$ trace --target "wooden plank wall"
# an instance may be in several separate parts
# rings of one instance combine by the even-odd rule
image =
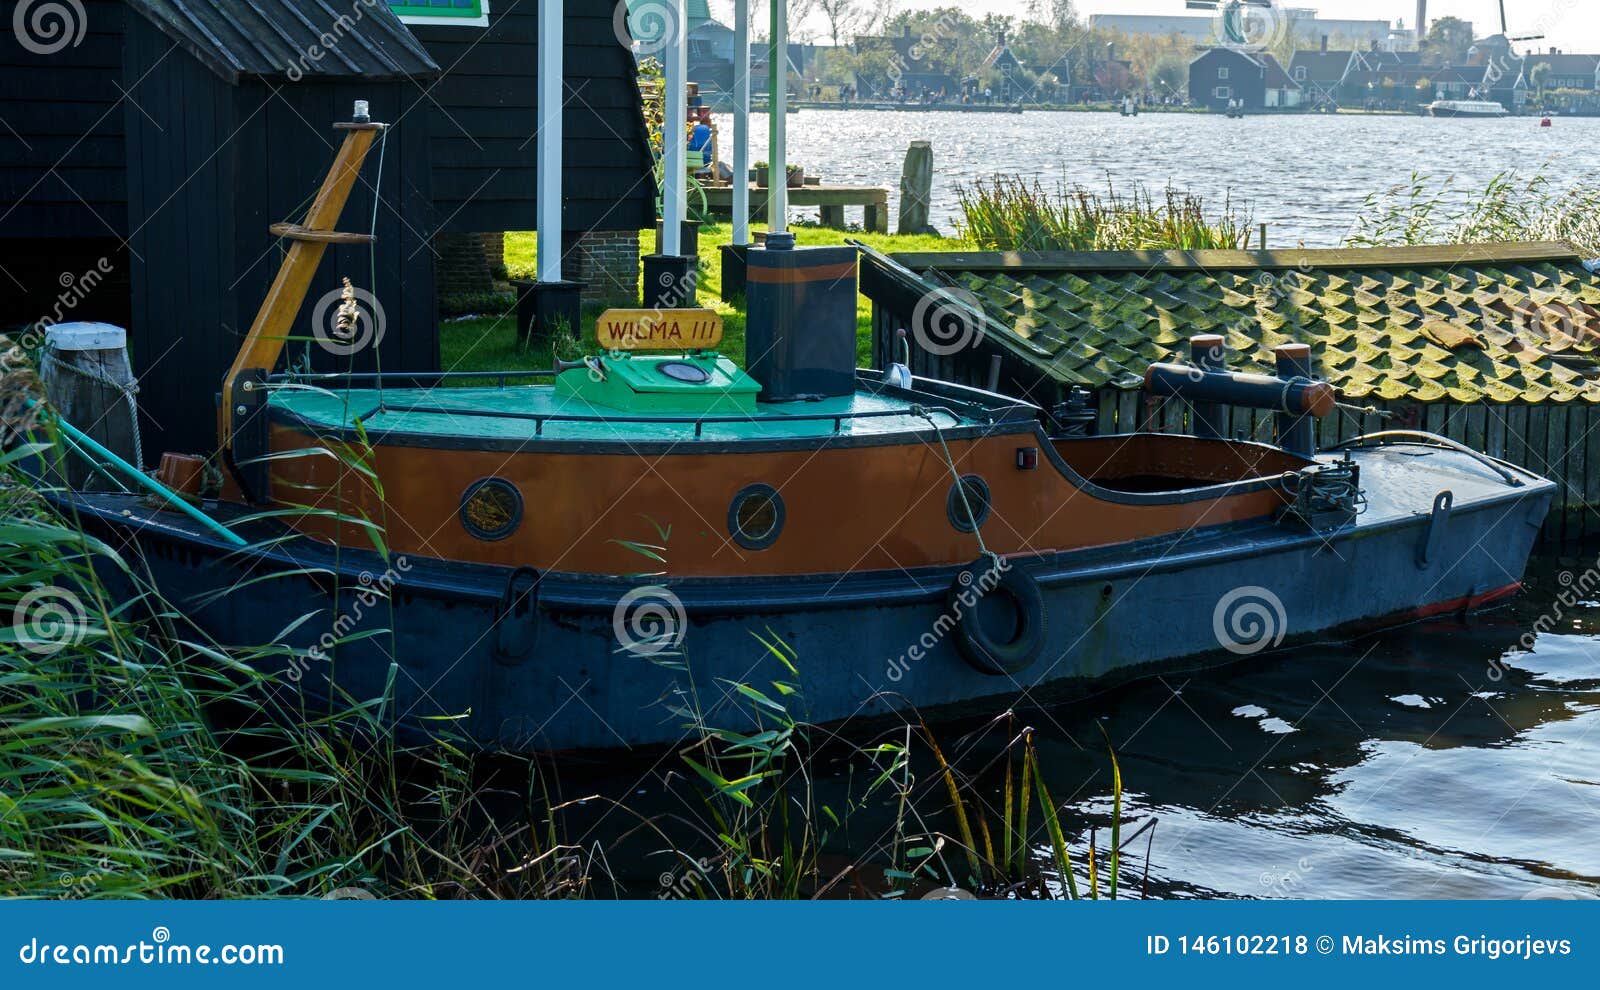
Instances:
[[[428,87],[434,196],[439,232],[489,232],[535,228],[537,98],[537,0],[498,0],[492,5],[489,28],[414,25],[412,31],[444,72],[439,80]],[[654,224],[656,189],[640,105],[633,56],[616,37],[614,3],[567,4],[565,26],[568,97],[564,112],[564,227],[570,231],[643,229]]]

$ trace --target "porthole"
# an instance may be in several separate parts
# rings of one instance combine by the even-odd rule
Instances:
[[[711,374],[702,367],[688,362],[678,361],[661,362],[657,367],[659,372],[664,376],[674,381],[689,384],[703,384],[711,380]]]
[[[478,540],[496,541],[509,537],[521,524],[524,508],[521,493],[513,484],[501,478],[493,477],[475,481],[463,494],[458,517],[466,531]]]
[[[758,483],[745,487],[733,499],[728,512],[728,528],[731,536],[738,545],[750,550],[763,550],[773,545],[781,533],[785,520],[785,507],[781,495],[770,485]]]
[[[951,486],[947,500],[947,514],[952,526],[959,532],[971,533],[982,527],[989,517],[991,506],[991,496],[989,486],[980,476],[968,475],[961,478],[958,483]]]

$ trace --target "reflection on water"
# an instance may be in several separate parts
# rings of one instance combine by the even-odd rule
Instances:
[[[1154,681],[1035,718],[1053,792],[1093,795],[1072,805],[1084,825],[1107,821],[1108,780],[1097,721],[1117,749],[1129,796],[1127,821],[1159,817],[1150,865],[1150,895],[1171,897],[1486,898],[1589,896],[1600,894],[1600,848],[1593,831],[1600,817],[1600,601],[1555,606],[1574,565],[1543,559],[1530,568],[1529,591],[1508,608],[1468,621],[1436,621],[1347,644],[1316,645],[1220,670]]]
[[[1231,120],[1211,114],[1144,114],[1130,119],[1105,113],[1030,112],[1020,115],[808,110],[789,116],[788,157],[831,183],[889,187],[892,217],[897,215],[899,180],[907,144],[919,139],[932,141],[936,163],[932,220],[943,233],[953,233],[957,211],[956,184],[1002,172],[1038,178],[1050,187],[1060,180],[1102,188],[1109,177],[1124,192],[1137,180],[1157,190],[1169,183],[1194,190],[1216,205],[1226,196],[1248,203],[1256,220],[1271,224],[1269,247],[1333,247],[1344,241],[1366,198],[1423,171],[1440,179],[1453,176],[1460,195],[1481,191],[1496,173],[1514,167],[1530,172],[1552,162],[1551,180],[1559,189],[1593,174],[1600,159],[1600,118],[1559,118],[1552,128],[1540,128],[1538,119],[1460,120],[1366,115],[1259,117]],[[766,159],[766,116],[752,118],[752,161]],[[719,117],[724,157],[731,155],[731,116]]]

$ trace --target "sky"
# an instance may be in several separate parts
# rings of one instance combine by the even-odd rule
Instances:
[[[1546,34],[1547,40],[1538,43],[1541,47],[1555,46],[1567,51],[1600,52],[1600,3],[1595,0],[1507,0],[1506,7],[1511,35]],[[1290,0],[1282,5],[1316,9],[1322,17],[1345,19],[1401,19],[1411,28],[1417,6],[1413,0]],[[1498,0],[1429,0],[1429,21],[1445,16],[1455,16],[1472,22],[1480,36],[1499,32]],[[1137,13],[1204,16],[1202,11],[1187,11],[1183,0],[1077,0],[1080,15],[1099,13]],[[896,10],[933,8],[941,6],[969,6],[957,0],[865,0],[876,6],[887,2]],[[982,11],[1022,17],[1027,7],[1027,0],[984,0]],[[732,0],[712,0],[713,11],[720,19],[731,20]],[[811,27],[818,37],[824,34],[822,20],[814,18]]]

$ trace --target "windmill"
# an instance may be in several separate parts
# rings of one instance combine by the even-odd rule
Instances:
[[[1220,15],[1218,35],[1223,44],[1232,47],[1247,47],[1255,45],[1248,36],[1246,7],[1273,8],[1273,0],[1187,0],[1186,9],[1207,10]]]
[[[1540,40],[1544,38],[1543,34],[1523,36],[1510,36],[1508,31],[1504,0],[1499,0],[1499,9],[1501,32],[1507,43],[1507,49],[1510,54],[1515,55],[1515,51],[1512,43],[1516,42]]]

